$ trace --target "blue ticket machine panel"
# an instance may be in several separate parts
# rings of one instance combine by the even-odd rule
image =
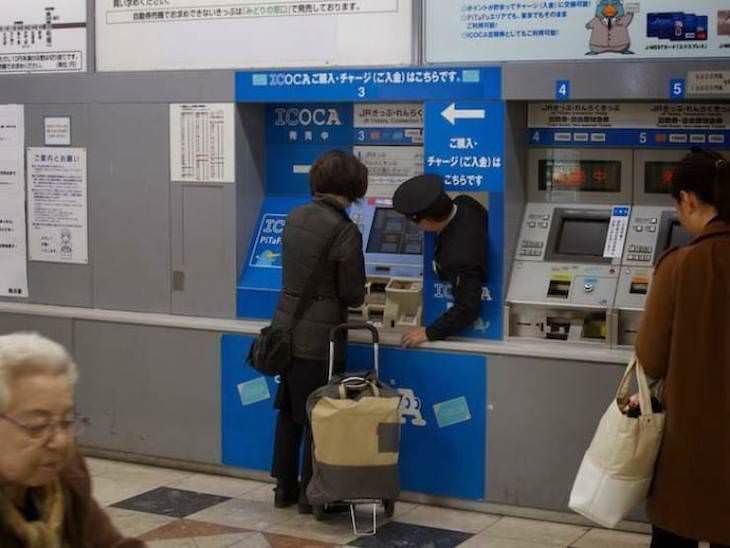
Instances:
[[[367,298],[364,305],[350,314],[354,317],[388,329],[408,328],[430,323],[454,303],[449,287],[434,277],[432,270],[433,239],[392,209],[391,195],[400,182],[423,172],[442,175],[451,194],[471,193],[489,207],[489,277],[483,291],[483,315],[474,327],[461,335],[466,337],[500,339],[502,335],[503,172],[504,106],[500,100],[501,74],[498,68],[436,68],[243,72],[236,74],[236,98],[239,103],[266,103],[265,197],[238,283],[238,316],[265,319],[272,315],[281,287],[281,237],[288,212],[310,199],[308,172],[318,156],[331,149],[339,149],[357,155],[369,168],[369,192],[365,199],[353,205],[349,213],[362,232],[367,278]]]

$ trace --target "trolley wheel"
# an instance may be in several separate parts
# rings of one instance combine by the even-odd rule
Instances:
[[[387,518],[391,518],[394,516],[395,506],[395,501],[393,500],[385,500],[383,501],[385,516]]]
[[[317,521],[323,521],[325,518],[326,512],[325,514],[325,509],[324,505],[313,505],[312,508],[312,513],[314,517]]]

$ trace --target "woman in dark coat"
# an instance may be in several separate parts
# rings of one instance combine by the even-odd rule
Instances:
[[[673,177],[672,185],[680,221],[686,230],[696,237],[688,246],[668,251],[657,266],[636,344],[637,356],[650,377],[665,379],[666,428],[648,503],[648,515],[654,527],[652,548],[697,547],[699,540],[712,542],[715,547],[730,545],[730,165],[720,154],[696,150],[683,159]]]
[[[356,157],[333,149],[317,159],[310,172],[310,187],[313,199],[310,203],[296,208],[289,214],[283,236],[283,290],[273,319],[274,324],[289,324],[308,279],[314,271],[317,280],[313,295],[293,333],[292,365],[288,373],[282,375],[275,405],[279,411],[276,428],[272,474],[277,480],[275,492],[275,507],[286,507],[298,502],[300,513],[312,512],[306,498],[306,488],[312,475],[311,448],[305,406],[307,398],[313,391],[327,382],[329,329],[347,321],[347,308],[360,306],[364,300],[366,283],[361,233],[345,212],[352,202],[363,197],[367,189],[367,169]],[[337,370],[344,368],[344,345],[338,345]],[[304,440],[304,460],[300,464],[300,447]],[[323,253],[327,254],[326,265],[319,260]]]

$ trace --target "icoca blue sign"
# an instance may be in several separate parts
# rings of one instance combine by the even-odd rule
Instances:
[[[281,248],[282,236],[286,220],[286,214],[277,214],[265,213],[262,218],[256,240],[255,247],[250,259],[250,266],[261,268],[281,268]]]

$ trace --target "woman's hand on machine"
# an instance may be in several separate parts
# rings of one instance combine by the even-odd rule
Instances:
[[[428,340],[425,328],[419,327],[421,328],[413,328],[408,330],[402,337],[401,342],[401,346],[407,348],[412,348],[420,345]]]

